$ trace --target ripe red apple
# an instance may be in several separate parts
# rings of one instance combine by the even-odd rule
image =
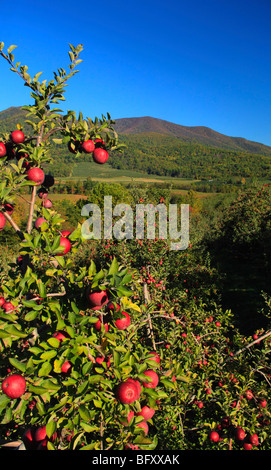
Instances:
[[[136,413],[137,416],[142,416],[146,421],[152,418],[155,413],[155,410],[152,408],[146,405],[142,407],[140,412]]]
[[[52,201],[49,199],[43,199],[42,203],[42,207],[47,208],[45,209],[50,209],[52,206]]]
[[[43,183],[44,181],[45,175],[42,169],[41,169],[37,167],[32,167],[34,168],[30,168],[27,172],[27,176],[28,180],[32,181],[39,185]]]
[[[246,398],[250,400],[250,399],[254,398],[252,397],[254,396],[252,391],[251,390],[247,390],[246,393]]]
[[[138,394],[137,396],[137,400],[139,399],[142,389],[140,382],[138,380],[130,378],[128,378],[127,381],[134,383],[136,385]]]
[[[65,361],[62,366],[61,368],[61,372],[64,374],[68,375],[71,372],[72,364],[70,361]]]
[[[209,435],[209,439],[213,442],[218,442],[220,438],[219,433],[215,431],[211,431]]]
[[[2,307],[5,303],[5,299],[2,297],[0,297],[0,307]]]
[[[2,390],[9,398],[14,399],[21,397],[25,392],[26,388],[26,382],[23,376],[22,376],[18,374],[14,374],[5,378],[2,384]]]
[[[160,362],[160,356],[155,352],[150,352],[148,355],[147,359],[157,362],[158,365]]]
[[[121,421],[120,420],[121,424],[125,425],[129,424],[132,419],[134,416],[134,411],[132,410],[130,410],[127,415],[127,422]]]
[[[40,442],[44,440],[45,439],[49,440],[47,435],[46,432],[46,425],[41,425],[43,426],[38,427],[35,432],[34,437],[35,442]],[[51,437],[50,440],[55,440],[57,436],[57,435],[56,431]]]
[[[137,427],[138,427],[142,428],[144,431],[146,436],[148,434],[149,428],[149,427],[146,421],[143,421],[139,423],[138,422]]]
[[[48,222],[47,221],[44,217],[41,217],[37,218],[34,225],[37,229],[41,227],[41,226],[44,222]]]
[[[16,307],[10,302],[6,302],[2,305],[3,311],[4,309],[6,313],[9,313],[13,311],[13,309],[14,311]]]
[[[133,403],[137,400],[138,394],[138,389],[135,383],[132,382],[127,380],[127,381],[120,383],[117,388],[116,392],[116,396],[119,401],[123,404],[129,404]]]
[[[243,448],[246,450],[251,450],[253,446],[252,445],[252,444],[248,442],[244,442],[243,444]]]
[[[261,407],[264,408],[267,406],[267,400],[263,399],[262,399],[259,404],[260,404]]]
[[[153,370],[150,369],[143,372],[144,375],[151,378],[151,381],[148,381],[144,382],[143,380],[143,386],[146,388],[154,388],[158,385],[159,379],[157,373]]]
[[[95,143],[95,148],[101,148],[102,146],[102,149],[105,145],[105,141],[104,143],[103,139],[96,138],[94,141]]]
[[[96,163],[100,164],[104,164],[108,160],[109,156],[108,152],[104,149],[100,148],[95,148],[95,149],[93,152],[93,159]]]
[[[25,140],[25,136],[23,132],[19,130],[16,130],[12,132],[10,136],[13,143],[18,144],[23,143]]]
[[[108,303],[108,298],[109,292],[106,290],[98,290],[100,289],[95,290],[91,290],[91,287],[89,287],[86,292],[86,296],[88,301],[89,307],[94,310],[99,310],[103,306]]]
[[[117,319],[115,322],[116,327],[120,330],[124,330],[125,329],[129,326],[131,322],[130,317],[127,312],[121,311],[122,317]]]
[[[24,433],[22,437],[22,440],[27,450],[34,449],[35,447],[35,433],[36,429],[33,427],[29,427]]]
[[[10,215],[12,215],[12,214],[14,210],[14,206],[11,204],[8,203],[4,204],[4,211],[6,212]]]
[[[108,323],[104,318],[103,324],[102,322],[101,316],[99,316],[97,321],[94,325],[94,326],[97,331],[101,331],[101,327],[102,323],[105,329],[106,333],[109,329],[109,325]]]
[[[95,147],[95,145],[93,141],[91,140],[87,140],[82,143],[81,148],[85,153],[92,153],[94,151]]]
[[[6,219],[3,213],[1,211],[0,213],[0,231],[2,231],[5,226],[6,222]]]
[[[66,230],[65,230],[61,232],[61,236],[64,237],[70,237],[68,236],[72,233],[70,231]]]
[[[244,439],[246,435],[245,431],[240,427],[237,427],[235,431],[235,438],[237,441],[241,441],[244,440]]]
[[[252,445],[257,446],[259,445],[259,441],[258,436],[255,432],[254,434],[248,436],[248,440]]]
[[[42,199],[46,199],[48,195],[48,193],[47,189],[46,189],[43,187],[39,189],[37,193],[39,198]]]
[[[7,154],[7,152],[5,144],[2,142],[0,142],[0,157],[5,157]]]
[[[53,337],[59,340],[60,342],[60,343],[64,340],[71,337],[70,336],[67,332],[66,332],[63,330],[60,330],[56,331],[53,335]]]
[[[56,256],[59,256],[67,254],[71,249],[71,243],[68,238],[62,236],[60,239],[60,246],[64,247],[64,251],[57,253]]]

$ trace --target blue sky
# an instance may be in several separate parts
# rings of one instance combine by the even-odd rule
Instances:
[[[0,0],[1,22],[0,40],[7,46],[15,44],[19,47],[14,51],[16,60],[29,66],[30,75],[43,71],[42,79],[53,79],[52,72],[60,67],[67,68],[69,43],[76,45],[81,43],[85,46],[80,58],[84,60],[79,66],[80,72],[71,80],[66,92],[66,101],[62,106],[62,110],[71,109],[93,118],[109,111],[113,119],[128,117],[151,116],[187,126],[206,126],[227,135],[241,137],[271,145],[271,0],[180,0],[94,1],[48,0],[43,3],[30,0],[9,2]],[[32,103],[28,90],[17,75],[10,72],[6,62],[0,59],[0,85],[3,92],[0,96],[0,109]]]

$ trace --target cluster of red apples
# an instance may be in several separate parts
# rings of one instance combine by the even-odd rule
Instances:
[[[124,330],[128,328],[131,323],[131,319],[129,314],[121,309],[120,305],[109,300],[109,292],[106,290],[93,290],[89,287],[86,292],[89,307],[94,310],[99,310],[103,307],[105,307],[105,314],[99,317],[98,321],[93,325],[97,331],[101,331],[103,325],[105,331],[108,331],[110,327],[110,323],[113,322],[116,328],[120,330]],[[143,372],[147,380],[141,380],[141,384],[138,379],[129,378],[118,385],[115,392],[116,397],[120,403],[129,405],[140,399],[142,387],[155,389],[159,382],[159,377],[155,370],[148,369]],[[144,404],[136,415],[145,418],[137,426],[141,427],[147,435],[149,429],[147,421],[153,417],[155,410]],[[150,352],[148,358],[158,364],[160,363],[160,356],[155,352]],[[128,424],[134,416],[134,411],[130,410],[127,417]]]
[[[68,144],[68,148],[70,152],[75,154],[79,153],[92,154],[93,159],[95,163],[102,164],[106,163],[109,157],[109,155],[106,149],[105,142],[101,139],[93,139],[95,140],[88,139],[88,140],[81,142],[77,140],[71,141]]]
[[[212,430],[209,435],[209,439],[213,442],[217,442],[222,441],[225,436],[225,433],[233,439],[239,444],[246,450],[251,450],[259,445],[259,439],[257,433],[248,433],[240,426],[234,426],[231,421],[229,417],[225,417],[217,426],[216,429]],[[253,392],[250,390],[246,390],[245,397],[242,396],[240,397],[249,400],[255,399]],[[264,409],[267,405],[267,400],[263,399],[259,399],[259,407]]]

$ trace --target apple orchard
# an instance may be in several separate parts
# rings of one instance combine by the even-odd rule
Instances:
[[[271,441],[270,402],[270,331],[258,331],[254,337],[243,336],[233,325],[231,312],[220,307],[215,285],[215,270],[199,264],[192,242],[186,250],[175,252],[170,250],[168,240],[83,240],[80,224],[71,231],[63,229],[64,220],[50,199],[50,189],[54,184],[54,176],[44,170],[50,159],[51,142],[66,146],[76,159],[87,154],[96,164],[104,164],[122,149],[110,115],[93,120],[71,111],[64,115],[55,105],[64,100],[64,93],[67,83],[77,71],[83,46],[70,46],[68,72],[60,67],[51,81],[39,81],[41,72],[31,78],[26,67],[15,61],[13,45],[5,51],[4,43],[0,43],[0,55],[29,90],[34,103],[24,107],[27,113],[26,127],[30,132],[19,126],[0,137],[0,231],[12,227],[18,236],[19,254],[1,271],[0,308],[1,390],[0,398],[1,444],[20,440],[27,450],[135,450],[139,449],[222,450],[269,449]],[[27,226],[20,226],[15,222],[16,202],[28,191],[30,195]]]

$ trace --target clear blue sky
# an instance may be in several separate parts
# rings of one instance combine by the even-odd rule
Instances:
[[[41,2],[30,0],[7,2],[0,0],[1,22],[0,40],[7,46],[15,44],[19,47],[14,51],[16,60],[28,65],[30,75],[43,71],[42,79],[51,79],[53,71],[68,64],[68,43],[84,45],[79,73],[71,80],[62,109],[71,109],[93,118],[109,111],[114,119],[128,117],[151,116],[187,126],[206,126],[227,135],[241,137],[271,145],[271,0],[136,0],[94,1],[48,0]],[[10,72],[5,61],[0,59],[0,109],[32,103],[28,90],[17,76]]]

